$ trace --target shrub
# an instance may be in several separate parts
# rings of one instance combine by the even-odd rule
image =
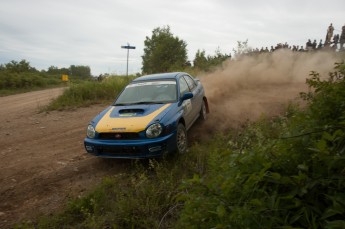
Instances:
[[[345,190],[345,169],[344,165],[345,155],[345,111],[344,107],[345,93],[344,64],[337,64],[335,72],[326,80],[321,80],[318,74],[313,72],[307,82],[314,92],[301,94],[309,103],[309,107],[304,110],[295,109],[291,108],[285,117],[279,118],[273,121],[265,120],[251,125],[239,136],[235,136],[226,144],[220,143],[211,152],[209,162],[209,168],[206,174],[196,174],[193,178],[188,180],[181,186],[182,190],[187,190],[181,197],[185,204],[177,228],[275,228],[279,227],[288,228],[345,228],[345,196],[343,190]]]

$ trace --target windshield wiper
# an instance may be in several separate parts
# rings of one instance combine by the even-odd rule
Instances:
[[[139,101],[141,102],[126,103],[116,103],[113,105],[118,106],[128,106],[133,105],[148,104],[162,104],[165,102],[158,101],[160,102],[156,101],[158,102],[154,101]]]
[[[134,103],[132,104],[161,104],[162,102],[148,101],[143,101]]]
[[[132,103],[115,103],[112,105],[117,106],[125,106],[132,105]]]

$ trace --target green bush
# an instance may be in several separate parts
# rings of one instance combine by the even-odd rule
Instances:
[[[204,174],[198,174],[184,183],[181,188],[186,191],[180,198],[185,203],[177,228],[344,228],[345,224],[345,165],[345,111],[344,107],[345,93],[344,64],[336,64],[336,72],[330,74],[329,80],[321,80],[318,74],[313,72],[311,77],[307,82],[314,92],[301,94],[309,103],[309,107],[303,111],[290,106],[286,116],[273,121],[263,120],[248,127],[240,136],[234,137],[225,144],[221,140],[210,153],[208,172]]]

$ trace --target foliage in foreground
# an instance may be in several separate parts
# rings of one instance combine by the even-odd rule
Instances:
[[[246,129],[242,135],[212,150],[210,157],[207,174],[197,174],[183,184],[183,189],[188,190],[180,197],[185,205],[178,224],[178,228],[345,228],[345,133],[345,65],[338,64],[336,72],[330,74],[329,80],[321,80],[319,75],[313,72],[307,82],[315,91],[301,94],[308,101],[309,106],[304,112],[290,107],[286,117],[270,122],[259,122]]]

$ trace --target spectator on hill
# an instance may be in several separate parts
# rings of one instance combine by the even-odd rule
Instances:
[[[320,49],[324,46],[322,44],[322,40],[321,38],[317,48]]]
[[[317,42],[315,38],[312,44],[312,49],[315,50],[317,46]]]
[[[340,44],[340,50],[344,50],[344,46],[343,48],[345,41],[345,25],[343,26],[342,27],[342,31],[339,42]]]
[[[335,50],[337,50],[337,46],[339,41],[339,34],[335,34],[333,37],[333,44],[332,48]]]
[[[334,27],[333,27],[332,23],[331,23],[327,30],[326,38],[325,40],[325,44],[323,45],[328,46],[329,46],[331,42],[331,40],[333,36]]]
[[[312,43],[310,39],[309,38],[306,44],[306,51],[310,51],[312,48]]]

